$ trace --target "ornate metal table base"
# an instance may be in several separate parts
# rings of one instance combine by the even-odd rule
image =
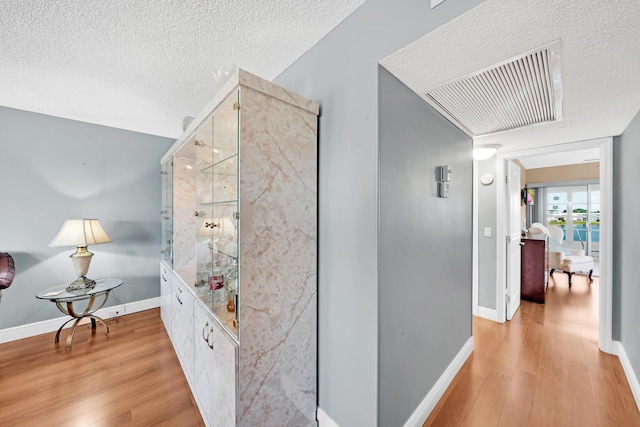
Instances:
[[[58,343],[61,330],[70,322],[75,321],[67,337],[65,349],[70,351],[74,334],[80,321],[85,318],[90,318],[91,322],[92,332],[97,329],[96,320],[100,322],[104,326],[106,331],[105,335],[109,335],[109,329],[105,321],[99,317],[92,314],[101,308],[106,303],[109,293],[105,292],[97,295],[104,297],[100,305],[94,308],[96,296],[95,294],[89,295],[89,301],[86,308],[80,313],[76,312],[73,307],[73,302],[79,300],[59,300],[55,301],[59,310],[65,314],[72,316],[72,318],[66,321],[58,330],[55,336],[54,343]]]
[[[59,343],[59,336],[61,331],[67,323],[75,320],[75,322],[70,333],[68,334],[66,343],[65,350],[70,350],[72,341],[76,328],[83,317],[73,319],[75,318],[70,319],[63,324],[58,330],[54,339],[54,343]],[[92,315],[88,316],[84,316],[91,318],[92,330],[96,330],[96,320],[100,321],[105,327],[106,331],[105,335],[109,335],[109,329],[105,321],[97,316]]]

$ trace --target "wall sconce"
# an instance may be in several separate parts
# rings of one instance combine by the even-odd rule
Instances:
[[[449,183],[451,176],[452,170],[446,165],[442,166],[438,166],[436,169],[436,175],[437,189],[438,197],[443,198],[448,198],[449,187]]]
[[[496,152],[500,145],[496,144],[486,144],[484,145],[480,145],[473,148],[473,158],[476,160],[484,160],[488,159],[493,156]]]

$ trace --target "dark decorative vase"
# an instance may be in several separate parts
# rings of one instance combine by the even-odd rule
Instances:
[[[0,252],[0,290],[8,288],[12,283],[15,273],[15,268],[13,258],[8,253],[4,253]]]

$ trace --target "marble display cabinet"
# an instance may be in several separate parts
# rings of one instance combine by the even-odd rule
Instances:
[[[211,426],[316,425],[317,305],[317,128],[318,104],[242,70],[237,70],[163,158],[163,170],[171,171],[171,195],[172,207],[163,206],[163,215],[172,212],[172,251],[163,253],[161,286],[163,320],[206,424]]]

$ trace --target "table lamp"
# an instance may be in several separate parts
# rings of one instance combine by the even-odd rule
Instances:
[[[72,246],[77,246],[77,251],[70,256],[76,273],[78,277],[75,281],[68,285],[66,289],[68,291],[91,289],[96,285],[95,281],[86,277],[93,254],[86,249],[88,245],[107,243],[112,241],[109,236],[105,232],[97,219],[68,219],[63,225],[57,235],[49,245],[49,247]]]

